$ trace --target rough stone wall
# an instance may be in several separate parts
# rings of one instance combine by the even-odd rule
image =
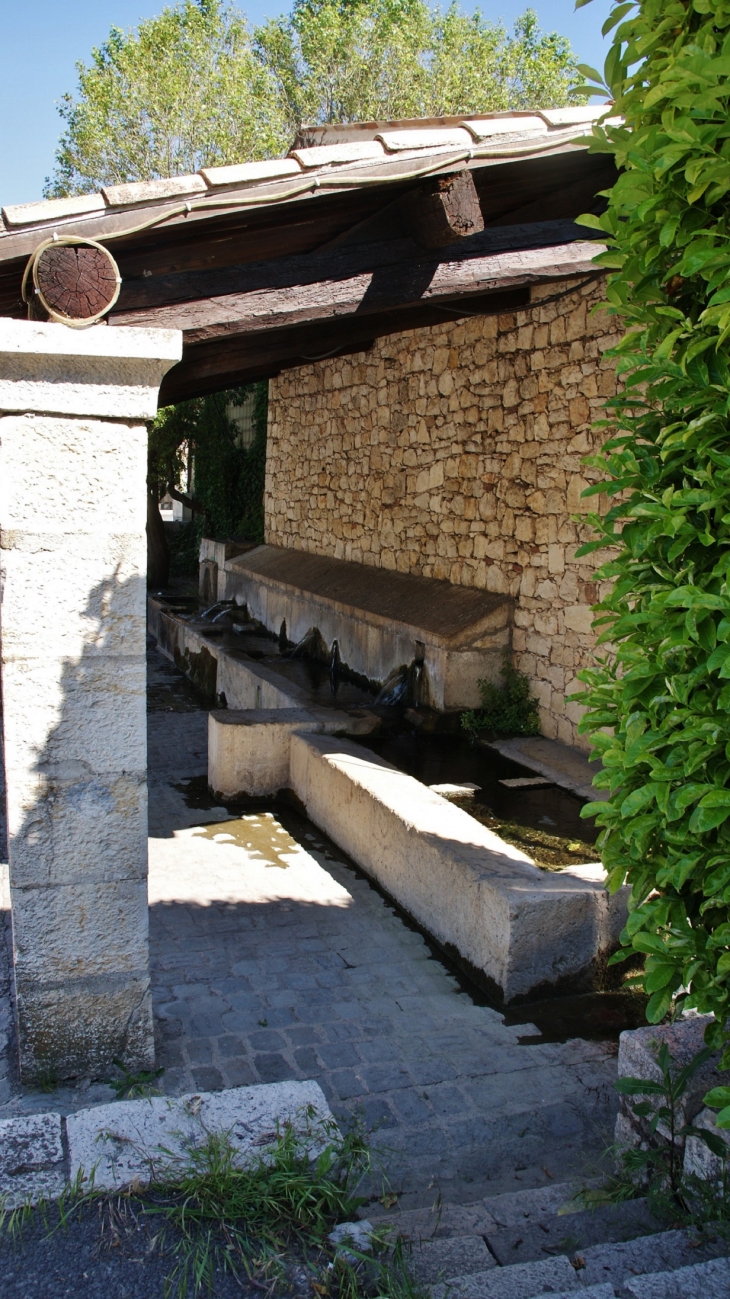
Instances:
[[[516,666],[528,675],[540,701],[543,734],[585,748],[575,729],[582,709],[564,700],[576,688],[575,672],[590,660],[593,643],[590,606],[599,596],[593,574],[602,556],[576,559],[575,552],[589,530],[572,518],[597,504],[581,500],[581,492],[596,475],[581,463],[600,443],[590,426],[617,385],[612,365],[603,355],[617,338],[617,322],[603,313],[589,314],[604,292],[600,280],[551,302],[556,285],[534,289],[531,309],[499,317],[476,317],[390,336],[365,353],[326,360],[291,370],[271,382],[265,502],[267,542],[511,594],[516,599],[513,640]]]

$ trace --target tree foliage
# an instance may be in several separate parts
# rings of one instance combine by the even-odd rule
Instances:
[[[46,188],[49,196],[94,191],[103,186],[194,172],[203,165],[221,165],[274,155],[288,148],[290,131],[281,111],[280,94],[274,78],[256,53],[243,15],[225,7],[219,0],[183,0],[177,8],[165,8],[159,16],[141,22],[135,33],[113,28],[106,43],[93,50],[90,64],[77,63],[78,93],[64,95],[59,110],[65,125],[56,156],[56,171]]]
[[[604,30],[615,29],[604,77],[625,124],[597,127],[592,148],[612,152],[621,170],[604,217],[583,220],[606,231],[610,250],[598,260],[612,270],[607,292],[609,306],[629,327],[615,352],[623,388],[609,404],[609,439],[592,463],[604,471],[605,482],[587,490],[608,492],[610,510],[590,516],[598,536],[582,552],[609,544],[618,552],[600,571],[614,583],[598,609],[599,644],[608,647],[595,668],[582,673],[589,710],[583,722],[605,766],[596,783],[609,790],[609,801],[589,807],[603,827],[601,845],[611,889],[631,884],[630,916],[622,938],[626,951],[645,953],[649,1020],[657,1023],[677,1001],[717,1016],[709,1040],[721,1043],[730,1011],[730,424],[730,13],[729,0],[641,0],[640,4],[616,2]]]
[[[244,16],[221,0],[183,0],[128,33],[115,28],[87,65],[78,63],[78,94],[64,96],[59,109],[65,125],[57,153],[55,175],[46,183],[48,196],[87,192],[109,185],[192,172],[202,166],[241,162],[285,153],[302,122],[323,123],[564,105],[584,98],[570,89],[577,68],[567,38],[540,32],[534,12],[528,9],[509,35],[503,26],[486,21],[479,11],[467,16],[453,2],[444,13],[424,0],[297,0],[290,16],[271,20],[250,34]]]
[[[560,35],[540,33],[534,11],[527,9],[510,36],[502,25],[487,21],[479,10],[468,16],[454,2],[443,12],[421,0],[297,0],[290,17],[271,20],[255,33],[262,58],[277,79],[291,124],[382,120],[558,105],[583,101],[570,91],[575,65],[569,41]]]

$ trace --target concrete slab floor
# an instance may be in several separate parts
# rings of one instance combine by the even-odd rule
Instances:
[[[152,975],[161,1089],[169,1094],[279,1080],[316,1078],[342,1121],[358,1114],[372,1131],[377,1164],[368,1192],[381,1195],[385,1176],[402,1209],[432,1202],[436,1194],[453,1203],[595,1172],[612,1133],[615,1111],[615,1047],[598,1042],[520,1044],[530,1027],[506,1027],[498,1011],[476,1003],[424,939],[320,832],[294,810],[262,803],[236,818],[225,807],[205,805],[207,714],[192,686],[154,650],[149,675],[150,905]],[[113,1097],[105,1084],[85,1081],[39,1093],[14,1084],[7,962],[0,976],[0,1115],[53,1109],[65,1112]]]

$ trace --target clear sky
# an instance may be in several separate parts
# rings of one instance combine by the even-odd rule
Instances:
[[[0,0],[0,204],[24,203],[41,197],[45,178],[53,169],[55,149],[62,125],[56,106],[63,93],[76,88],[75,62],[88,60],[92,47],[103,42],[112,25],[127,29],[164,8],[164,0]],[[606,45],[600,29],[610,9],[610,0],[597,0],[575,13],[573,0],[531,0],[543,30],[556,30],[570,38],[581,61],[602,68]],[[481,9],[490,20],[502,19],[508,27],[528,6],[528,0],[482,0]],[[253,25],[288,8],[285,0],[237,0]],[[471,11],[477,6],[470,0],[462,0],[463,7]]]

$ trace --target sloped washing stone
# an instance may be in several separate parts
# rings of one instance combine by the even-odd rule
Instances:
[[[311,1151],[313,1158],[327,1143],[322,1125],[335,1123],[321,1088],[314,1081],[278,1083],[189,1095],[178,1098],[160,1097],[115,1103],[79,1111],[67,1119],[71,1180],[93,1181],[95,1189],[113,1190],[137,1182],[144,1184],[186,1162],[190,1149],[202,1145],[211,1133],[227,1134],[243,1163],[265,1150],[276,1138],[278,1129],[288,1122],[301,1132],[312,1131]]]
[[[505,1268],[496,1268],[479,1273],[448,1278],[445,1285],[433,1287],[433,1299],[469,1299],[531,1299],[544,1292],[573,1292],[581,1288],[575,1271],[566,1257],[558,1257],[536,1262],[532,1262]]]
[[[433,1284],[448,1276],[457,1274],[461,1277],[471,1274],[484,1272],[497,1266],[484,1241],[480,1236],[467,1235],[414,1244],[408,1259],[408,1268],[415,1280],[422,1284]]]
[[[730,1260],[723,1258],[681,1268],[677,1271],[654,1273],[625,1280],[624,1289],[637,1299],[726,1299],[730,1292]]]
[[[64,1189],[65,1179],[61,1116],[55,1112],[38,1115],[18,1117],[0,1121],[0,1204],[11,1209],[24,1204],[58,1197]]]

